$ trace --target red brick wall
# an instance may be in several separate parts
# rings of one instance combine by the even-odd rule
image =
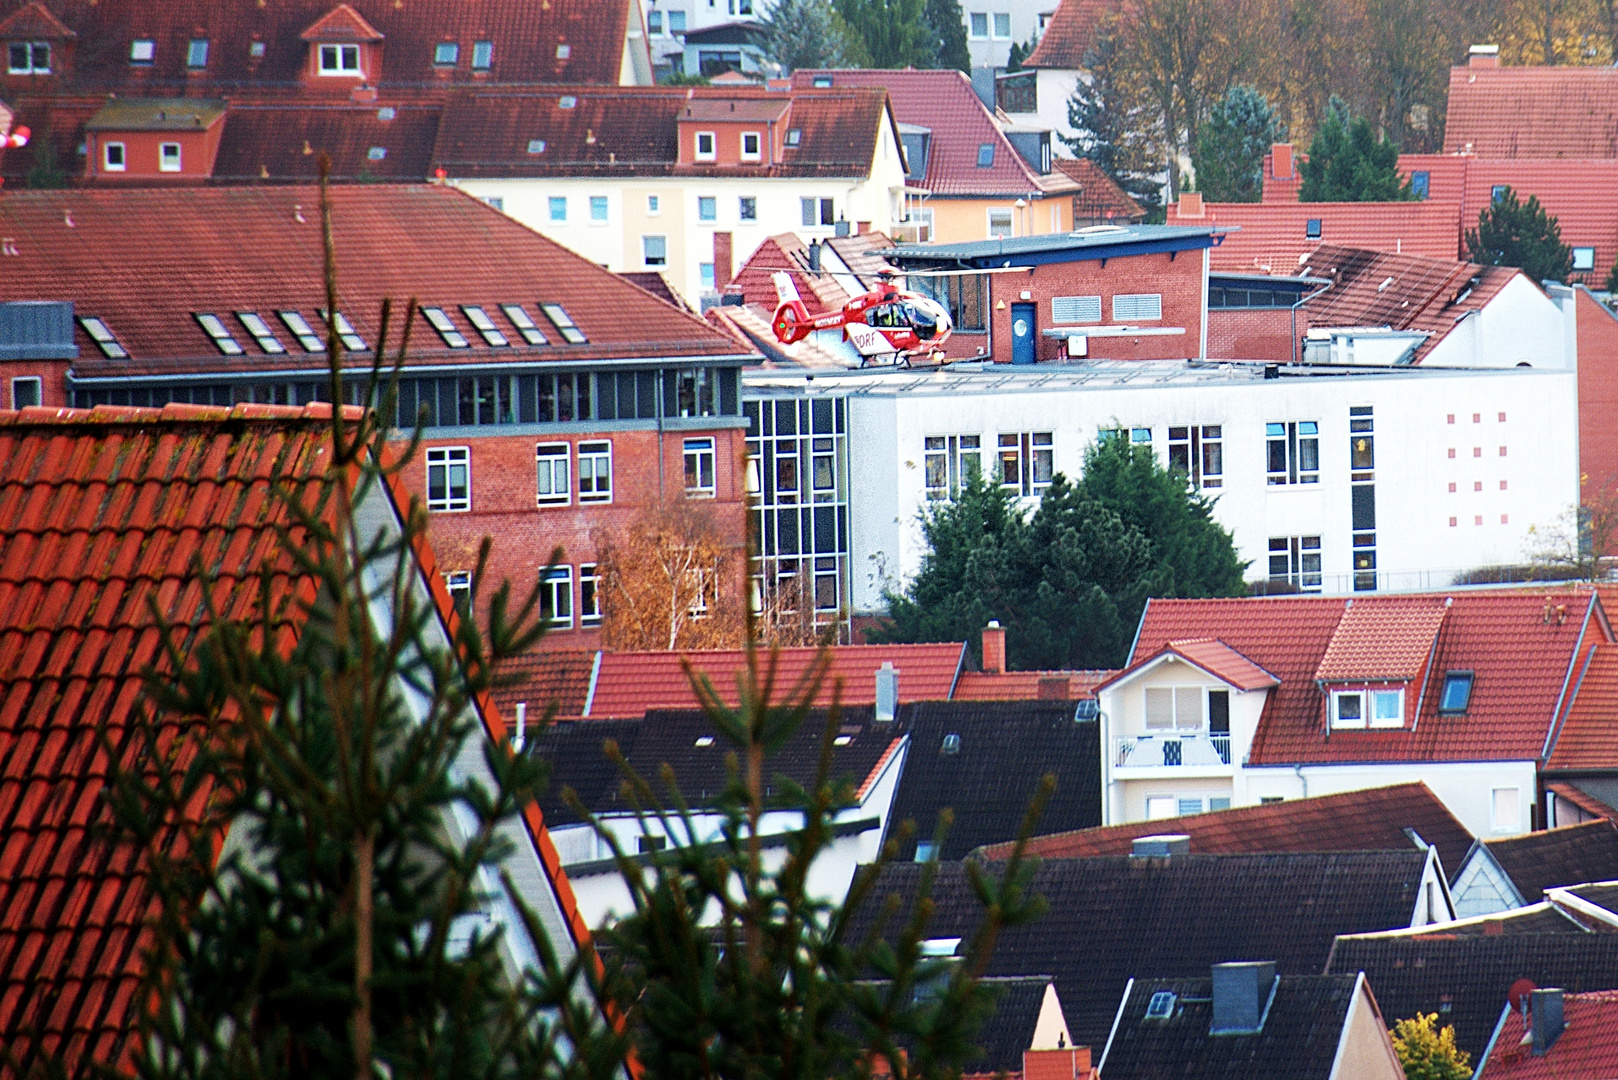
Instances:
[[[86,177],[110,183],[129,180],[148,181],[155,178],[170,182],[206,179],[211,175],[224,129],[224,121],[220,120],[204,131],[98,131],[86,133]],[[103,144],[110,142],[123,143],[126,149],[126,171],[110,172],[104,170]],[[160,146],[164,143],[179,143],[181,147],[181,171],[168,173],[160,171]]]
[[[1287,309],[1226,309],[1209,311],[1208,355],[1210,359],[1257,360],[1287,363],[1293,360],[1292,312]],[[1297,332],[1301,335],[1306,327],[1306,317],[1300,311]]]
[[[743,543],[745,518],[744,433],[739,427],[693,431],[623,431],[599,434],[473,436],[429,439],[403,476],[410,490],[425,500],[426,448],[462,446],[470,447],[472,511],[433,513],[428,534],[442,571],[474,570],[482,537],[493,538],[487,580],[481,587],[480,599],[486,603],[500,580],[511,580],[514,594],[525,594],[556,547],[564,549],[561,561],[574,566],[574,630],[558,630],[545,637],[545,648],[596,648],[599,631],[578,626],[578,565],[595,561],[595,536],[622,531],[641,509],[658,503],[660,486],[658,442],[663,440],[661,489],[670,498],[683,494],[683,440],[689,436],[715,438],[717,494],[714,503],[719,519],[739,551]],[[613,501],[608,504],[578,504],[550,506],[537,506],[535,448],[541,442],[568,442],[574,446],[573,475],[577,484],[577,442],[609,438],[613,446]],[[743,587],[740,578],[731,587]]]
[[[1585,291],[1579,290],[1576,295],[1580,453],[1580,472],[1583,479],[1581,497],[1588,500],[1605,491],[1618,497],[1618,319]]]
[[[71,360],[24,360],[0,362],[0,409],[13,409],[11,381],[14,377],[39,377],[42,381],[42,405],[61,407],[68,405],[65,378],[66,372],[71,365]]]

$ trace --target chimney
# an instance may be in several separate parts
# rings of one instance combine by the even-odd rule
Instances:
[[[891,721],[895,719],[898,700],[898,683],[899,671],[895,669],[891,661],[885,661],[875,675],[875,721]]]
[[[1005,631],[996,620],[991,620],[982,632],[981,644],[982,660],[981,666],[984,673],[1000,674],[1006,672],[1006,658]]]
[[[1277,143],[1272,145],[1272,176],[1277,179],[1290,179],[1294,177],[1294,146],[1290,143]]]
[[[1204,216],[1204,205],[1201,193],[1195,192],[1186,192],[1181,195],[1177,210],[1177,216],[1181,218],[1200,218]]]
[[[1092,1067],[1091,1051],[1089,1047],[1030,1050],[1023,1051],[1023,1076],[1030,1080],[1090,1080]]]
[[[820,242],[818,239],[811,242],[808,246],[809,271],[813,273],[819,273],[821,269],[821,247]]]
[[[1468,68],[1499,68],[1499,44],[1476,44],[1469,47],[1468,62]]]
[[[1162,858],[1189,854],[1190,835],[1182,834],[1161,834],[1136,837],[1132,840],[1131,857],[1142,858]]]
[[[1216,964],[1212,966],[1212,1012],[1211,1035],[1253,1033],[1261,1032],[1266,1010],[1277,980],[1274,961]]]
[[[714,290],[722,293],[733,277],[733,263],[732,234],[727,231],[716,231],[713,236]]]
[[[1530,993],[1532,1056],[1542,1058],[1555,1043],[1564,1030],[1563,993],[1562,989],[1536,989]]]

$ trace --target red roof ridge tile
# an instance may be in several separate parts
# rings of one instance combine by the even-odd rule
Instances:
[[[301,41],[310,42],[337,41],[358,41],[371,42],[383,40],[385,36],[347,3],[339,3],[300,34]]]

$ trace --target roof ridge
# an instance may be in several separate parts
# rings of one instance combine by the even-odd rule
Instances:
[[[332,414],[331,404],[324,402],[314,402],[301,406],[241,403],[229,407],[181,403],[170,403],[161,407],[98,405],[90,409],[33,405],[20,410],[0,410],[0,425],[13,428],[32,426],[78,426],[101,423],[176,423],[219,422],[229,420],[311,420],[330,421]],[[364,410],[360,406],[345,405],[342,410],[346,419],[355,420],[363,418]]]

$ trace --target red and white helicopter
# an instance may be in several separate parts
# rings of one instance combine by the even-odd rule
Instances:
[[[778,342],[792,344],[819,330],[843,329],[843,340],[850,342],[865,363],[883,357],[892,357],[895,366],[908,366],[910,357],[924,352],[939,355],[953,328],[949,313],[938,301],[918,293],[901,290],[893,282],[894,270],[882,270],[876,288],[852,298],[842,308],[811,317],[789,273],[777,271],[772,276],[779,302],[771,325]]]

